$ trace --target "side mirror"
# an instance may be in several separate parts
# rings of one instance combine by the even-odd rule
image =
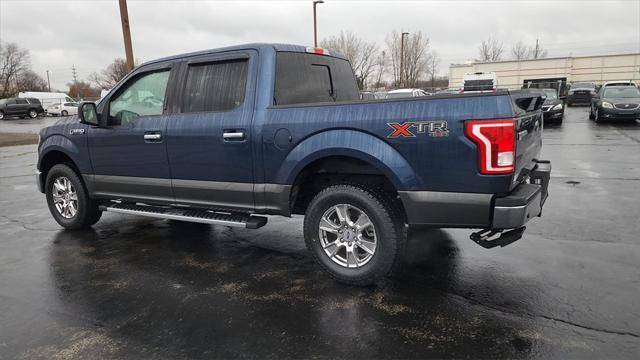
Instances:
[[[80,104],[78,113],[81,123],[90,125],[95,126],[99,126],[99,118],[97,113],[97,109],[95,103],[91,102],[84,102]]]

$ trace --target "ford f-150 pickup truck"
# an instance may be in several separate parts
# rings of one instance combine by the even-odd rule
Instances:
[[[64,228],[77,229],[94,225],[105,211],[168,219],[253,228],[264,226],[268,215],[304,214],[304,242],[319,264],[336,279],[351,284],[369,284],[389,274],[400,263],[409,226],[420,224],[436,227],[480,229],[470,239],[485,247],[504,246],[520,238],[528,221],[540,215],[547,193],[551,165],[540,159],[543,94],[501,91],[485,93],[361,101],[352,68],[345,58],[318,48],[276,44],[252,44],[174,56],[146,63],[133,70],[98,103],[81,103],[79,114],[40,131],[37,183],[55,220]]]

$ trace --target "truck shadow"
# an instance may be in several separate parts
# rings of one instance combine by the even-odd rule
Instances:
[[[458,285],[459,249],[446,231],[418,227],[411,230],[404,267],[396,276],[373,287],[362,288],[346,286],[332,280],[307,256],[303,246],[284,246],[275,240],[289,229],[275,228],[258,233],[256,242],[249,241],[249,232],[202,225],[140,219],[119,227],[111,226],[85,232],[63,231],[56,233],[50,257],[54,289],[64,312],[73,313],[93,325],[97,324],[119,342],[123,351],[143,341],[148,352],[145,356],[181,354],[191,357],[201,357],[213,354],[217,357],[236,357],[244,355],[286,357],[379,357],[408,358],[441,357],[527,357],[532,347],[533,325],[528,321],[507,316],[470,298]],[[478,280],[499,296],[503,288],[489,276]],[[269,238],[278,244],[267,247],[258,244],[267,244]]]

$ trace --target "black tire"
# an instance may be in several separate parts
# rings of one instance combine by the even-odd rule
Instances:
[[[373,284],[378,280],[387,276],[399,268],[404,251],[407,235],[404,217],[398,210],[391,199],[380,192],[357,185],[342,184],[328,187],[316,195],[308,206],[304,221],[305,244],[317,262],[335,279],[346,284],[363,286]],[[320,232],[320,222],[325,213],[338,204],[346,204],[362,212],[368,216],[375,230],[376,246],[374,252],[369,261],[358,267],[346,267],[334,261],[323,249]]]
[[[101,218],[101,213],[96,202],[90,198],[82,181],[76,172],[69,166],[65,164],[59,164],[54,166],[49,170],[45,184],[46,197],[48,206],[51,213],[58,224],[67,229],[82,229],[87,228],[96,223]],[[54,203],[54,182],[58,179],[64,179],[68,179],[77,197],[76,210],[74,216],[66,217],[59,211]]]
[[[37,110],[33,109],[29,109],[27,114],[31,119],[32,117],[32,119],[37,117],[38,115]]]
[[[597,123],[601,123],[603,122],[603,118],[600,116],[598,108],[596,108],[594,114],[594,121]]]
[[[5,119],[5,115],[3,111],[0,110],[0,120],[4,120]]]
[[[593,106],[590,106],[589,119],[593,120],[594,119]]]
[[[68,116],[68,112],[66,110],[62,110],[61,115],[62,116]]]

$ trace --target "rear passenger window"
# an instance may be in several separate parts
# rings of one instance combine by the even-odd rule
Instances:
[[[15,102],[16,100],[16,104],[28,104],[27,100],[25,99],[16,99]]]
[[[247,76],[247,59],[242,59],[201,64],[189,65],[188,70],[182,109],[182,112],[228,111],[241,105],[244,101]]]
[[[278,52],[276,62],[276,77],[274,93],[274,105],[285,105],[307,103],[350,101],[360,100],[360,93],[350,63],[346,60],[334,57],[296,52]]]

